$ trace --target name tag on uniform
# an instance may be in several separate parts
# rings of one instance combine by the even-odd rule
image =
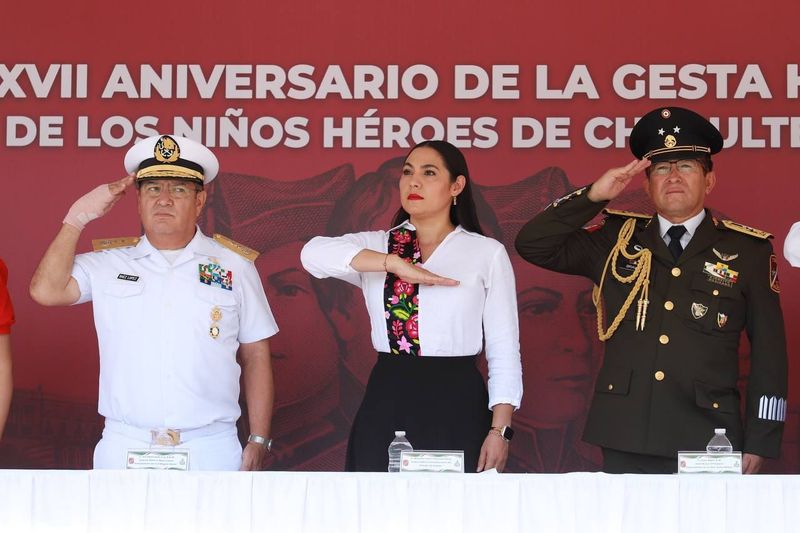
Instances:
[[[137,470],[172,470],[185,471],[189,469],[189,450],[184,448],[163,447],[165,448],[151,448],[131,449],[127,450],[126,469]]]

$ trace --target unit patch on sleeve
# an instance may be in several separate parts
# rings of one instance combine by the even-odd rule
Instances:
[[[775,293],[780,293],[780,284],[778,276],[778,264],[777,259],[775,254],[770,255],[770,262],[769,277],[770,287]]]

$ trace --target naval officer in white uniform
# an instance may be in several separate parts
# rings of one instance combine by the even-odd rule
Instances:
[[[178,465],[200,470],[258,470],[271,445],[270,428],[273,399],[273,382],[268,338],[278,331],[253,261],[255,252],[219,235],[209,239],[195,225],[207,197],[203,186],[215,178],[219,166],[216,158],[207,147],[183,137],[162,135],[147,138],[134,145],[126,154],[125,165],[130,175],[118,181],[99,186],[73,204],[57,236],[44,255],[31,283],[31,296],[42,305],[70,305],[92,301],[100,353],[99,412],[106,418],[103,435],[94,452],[94,468],[124,468],[141,460],[141,450],[159,450]],[[107,212],[134,185],[144,236],[93,241],[95,252],[76,255],[77,242],[85,224]],[[243,450],[237,438],[236,422],[239,417],[240,374],[244,385],[251,434]]]

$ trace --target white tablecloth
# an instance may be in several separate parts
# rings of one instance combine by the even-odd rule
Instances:
[[[45,531],[112,532],[136,531],[253,533],[258,532],[451,532],[510,533],[519,531],[588,533],[592,532],[773,533],[800,531],[800,476],[661,476],[582,473],[556,475],[466,474],[359,474],[311,472],[230,472],[40,471],[0,470],[0,532]]]

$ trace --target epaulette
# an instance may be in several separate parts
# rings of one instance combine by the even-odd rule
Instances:
[[[627,218],[632,218],[645,219],[649,220],[652,219],[652,215],[645,214],[627,211],[612,209],[604,209],[602,212],[610,216],[617,216]]]
[[[764,239],[768,239],[773,237],[773,235],[767,232],[760,230],[729,220],[722,220],[721,222],[723,226],[731,230],[746,234],[757,238]]]
[[[243,245],[221,234],[213,234],[213,240],[232,251],[252,262],[260,255],[257,251]]]
[[[99,251],[112,249],[126,247],[132,247],[137,245],[140,240],[140,237],[125,237],[101,239],[92,239],[92,246],[94,251]]]

